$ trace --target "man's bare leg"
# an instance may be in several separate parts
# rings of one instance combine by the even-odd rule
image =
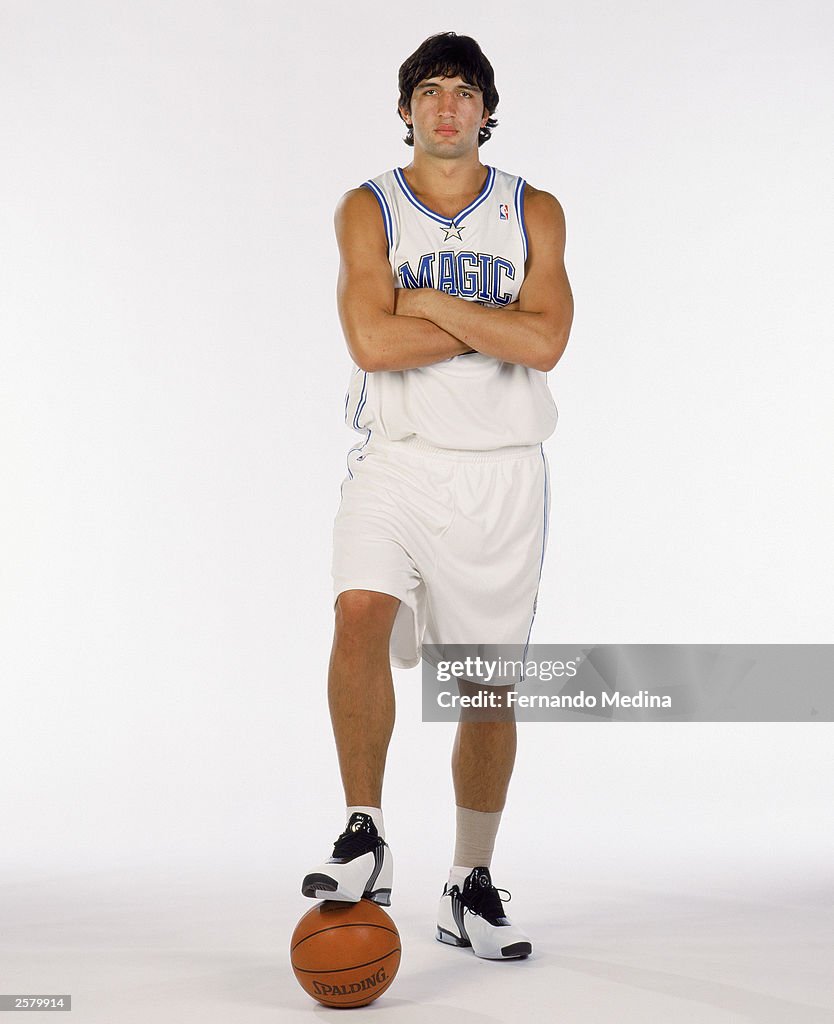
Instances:
[[[366,590],[344,591],[336,601],[335,628],[329,668],[328,698],[349,817],[345,831],[334,844],[333,856],[303,877],[302,894],[311,898],[354,902],[365,897],[385,906],[390,905],[394,864],[381,827],[381,794],[387,751],[394,723],[394,696],[389,657],[389,640],[400,600],[390,595]]]
[[[329,668],[328,695],[331,719],[347,806],[360,805],[380,807],[385,763],[395,717],[395,700],[389,656],[390,635],[400,601],[391,595],[366,590],[348,590],[337,598],[334,636]]]
[[[507,721],[482,722],[461,720],[458,725],[452,756],[452,768],[456,802],[458,806],[484,812],[497,812],[503,810],[515,759],[517,742],[515,718]]]

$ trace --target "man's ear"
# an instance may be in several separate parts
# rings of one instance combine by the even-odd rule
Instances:
[[[408,125],[410,125],[410,109],[400,106],[398,108],[399,114],[402,120]]]

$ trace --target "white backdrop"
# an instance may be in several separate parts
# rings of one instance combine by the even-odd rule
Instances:
[[[499,125],[481,157],[557,194],[565,210],[576,317],[567,353],[549,377],[561,420],[547,447],[554,475],[551,533],[533,639],[542,642],[827,642],[832,640],[832,302],[832,8],[809,0],[788,7],[764,1],[509,6],[488,0],[453,19],[447,5],[294,5],[264,2],[1,2],[0,7],[0,347],[0,493],[3,878],[129,864],[275,866],[277,885],[296,891],[301,872],[327,851],[342,820],[342,799],[326,708],[325,679],[331,636],[330,533],[351,434],[340,420],[350,364],[336,318],[332,211],[342,191],[410,157],[395,113],[397,66],[429,33],[453,28],[478,38],[497,71]],[[754,855],[761,871],[827,869],[834,841],[831,728],[823,725],[538,725],[522,726],[518,765],[495,862],[534,877],[596,858],[602,866],[744,871]],[[404,866],[425,855],[439,885],[451,856],[453,805],[447,767],[451,731],[419,721],[419,670],[397,673],[399,712],[385,796],[387,830]]]

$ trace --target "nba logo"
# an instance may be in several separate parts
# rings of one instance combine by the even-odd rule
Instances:
[[[499,220],[509,220],[509,208],[508,204],[504,203],[499,203]]]

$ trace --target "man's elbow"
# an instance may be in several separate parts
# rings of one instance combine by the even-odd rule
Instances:
[[[350,332],[346,335],[347,344],[351,356],[355,364],[364,371],[373,372],[384,369],[383,358],[378,345],[374,344],[373,339],[358,333]]]
[[[544,372],[548,372],[554,369],[556,365],[561,358],[566,348],[569,335],[569,329],[549,335],[543,347],[535,368]]]
[[[354,360],[361,369],[368,372],[376,372],[387,368],[379,356],[372,356],[368,356],[362,357],[361,361],[357,360]]]

